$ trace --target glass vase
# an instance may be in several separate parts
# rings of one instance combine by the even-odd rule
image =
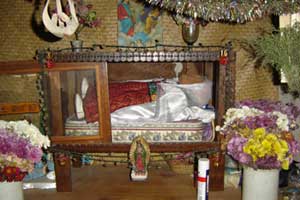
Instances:
[[[199,24],[197,23],[193,20],[189,20],[189,22],[187,23],[182,24],[182,34],[183,40],[189,45],[187,46],[191,46],[197,41],[199,34]]]
[[[83,46],[83,41],[81,40],[73,40],[71,41],[72,51],[75,52],[80,52]]]

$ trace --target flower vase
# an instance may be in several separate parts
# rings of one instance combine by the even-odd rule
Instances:
[[[71,41],[72,51],[75,52],[80,52],[83,46],[83,41],[81,40],[73,40]]]
[[[244,167],[243,170],[242,200],[276,200],[278,199],[279,177],[279,169],[256,169],[256,170],[250,167]]]
[[[22,200],[24,199],[23,195],[23,191],[22,182],[18,181],[19,182],[0,182],[0,199],[10,200]]]

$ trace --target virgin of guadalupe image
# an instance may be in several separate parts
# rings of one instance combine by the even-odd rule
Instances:
[[[149,146],[145,140],[141,137],[139,136],[134,139],[131,145],[130,152],[130,160],[132,168],[131,173],[131,179],[134,181],[141,181],[147,179],[148,173],[148,166],[150,158],[150,151]]]

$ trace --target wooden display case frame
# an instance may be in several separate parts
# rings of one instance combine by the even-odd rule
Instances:
[[[0,62],[0,75],[37,73],[41,73],[42,70],[49,74],[51,92],[56,95],[51,97],[52,104],[50,108],[57,111],[52,117],[52,124],[53,132],[51,138],[51,149],[54,153],[54,157],[56,177],[57,191],[62,192],[72,192],[71,160],[69,155],[62,152],[94,153],[95,152],[129,152],[130,144],[116,144],[112,143],[110,118],[108,89],[108,64],[111,60],[107,53],[96,52],[68,53],[54,53],[53,61],[55,62],[54,68],[44,68],[45,61],[47,56],[46,52],[39,53],[39,62],[33,61]],[[101,127],[97,136],[63,136],[63,121],[61,117],[61,99],[59,90],[60,86],[60,72],[73,70],[95,70],[96,76],[97,94],[99,117],[99,123],[101,123]],[[151,152],[214,152],[213,154],[209,154],[210,164],[210,190],[224,190],[224,152],[221,147],[222,140],[222,136],[217,135],[214,142],[188,143],[170,143],[150,144]],[[227,108],[234,104],[235,86],[235,52],[228,50],[228,65],[219,65],[220,49],[214,58],[209,57],[208,61],[214,62],[215,89],[214,102],[217,112],[216,124],[221,124],[223,116]],[[207,54],[199,53],[204,55],[199,61],[207,59]],[[190,60],[182,60],[179,62],[195,62]],[[154,56],[155,60],[147,60],[150,62],[158,62]],[[61,160],[61,155],[64,155],[64,161]],[[167,62],[173,62],[172,57]],[[111,56],[116,56],[113,52]]]

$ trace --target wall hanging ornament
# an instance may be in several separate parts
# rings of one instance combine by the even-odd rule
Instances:
[[[79,25],[79,23],[78,19],[76,15],[76,12],[73,0],[68,0],[68,4],[70,8],[70,12],[71,16],[70,17],[65,13],[63,11],[62,7],[61,0],[56,0],[56,12],[52,14],[51,13],[51,18],[48,11],[49,7],[49,4],[50,0],[47,0],[47,1],[43,10],[42,17],[43,22],[48,31],[52,33],[54,35],[61,38],[65,35],[69,36],[75,33]]]

